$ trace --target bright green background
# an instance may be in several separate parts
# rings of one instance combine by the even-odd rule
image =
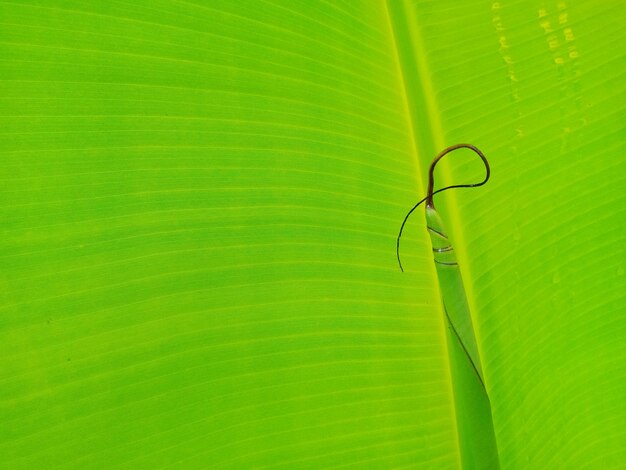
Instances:
[[[440,195],[438,201],[460,260],[477,331],[503,469],[618,468],[626,465],[626,331],[624,244],[626,195],[624,7],[619,1],[271,1],[39,1],[0,3],[0,468],[37,468],[457,468],[459,459],[445,339],[437,282],[421,214],[416,214],[403,240],[405,275],[395,265],[395,237],[404,213],[424,192],[424,169],[439,149],[465,140],[482,148],[492,163],[493,179],[483,188]],[[458,152],[442,167],[439,182],[479,180],[481,168],[468,153]]]

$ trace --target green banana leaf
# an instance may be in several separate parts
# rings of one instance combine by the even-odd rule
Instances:
[[[97,468],[413,468],[444,469],[461,467],[460,449],[473,443],[459,440],[440,292],[422,212],[414,214],[402,239],[403,273],[398,269],[395,250],[397,231],[407,210],[424,195],[429,162],[445,146],[467,141],[482,149],[492,165],[492,180],[485,186],[435,196],[461,266],[491,405],[500,464],[503,469],[605,469],[626,467],[626,296],[624,238],[626,215],[624,8],[619,1],[513,0],[208,1],[164,0],[141,1],[15,0],[0,5],[0,469]],[[437,187],[481,180],[483,168],[469,153],[457,152],[437,169]]]

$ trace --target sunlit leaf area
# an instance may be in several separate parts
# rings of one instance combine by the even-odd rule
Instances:
[[[237,0],[0,0],[0,469],[468,469],[462,454],[476,444],[462,433],[453,357],[432,248],[422,207],[410,217],[402,237],[402,273],[396,259],[396,236],[406,212],[426,194],[430,162],[444,147],[465,142],[481,148],[491,165],[491,180],[480,188],[451,190],[435,195],[435,203],[458,259],[490,407],[500,469],[618,469],[626,467],[626,147],[626,68],[624,6],[616,0]],[[444,158],[436,168],[435,187],[480,181],[485,170],[474,154],[462,149]]]

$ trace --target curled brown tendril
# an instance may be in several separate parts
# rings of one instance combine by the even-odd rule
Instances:
[[[490,166],[484,154],[476,147],[470,144],[466,144],[462,143],[451,146],[445,149],[436,156],[432,162],[429,169],[429,180],[427,196],[415,204],[407,213],[402,223],[397,239],[397,244],[396,248],[398,264],[402,272],[404,272],[400,258],[400,240],[406,223],[411,215],[422,203],[426,202],[427,207],[434,208],[433,196],[438,193],[451,189],[458,188],[468,188],[482,186],[490,179]],[[451,152],[461,148],[467,148],[475,152],[481,159],[485,165],[486,173],[485,178],[481,181],[477,183],[453,185],[449,186],[433,191],[434,187],[434,172],[436,164],[446,155]]]

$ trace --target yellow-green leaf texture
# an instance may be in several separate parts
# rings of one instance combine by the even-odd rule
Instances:
[[[424,193],[428,163],[442,147],[465,141],[480,146],[492,163],[493,179],[483,188],[435,196],[461,264],[490,398],[501,465],[505,469],[617,469],[626,466],[626,285],[624,277],[626,214],[624,7],[616,0],[575,2],[570,0],[469,0],[127,1],[31,0],[0,3],[0,469],[316,468],[460,468],[459,449],[439,289],[422,215],[416,214],[403,238],[404,275],[396,268],[395,238],[404,214]],[[451,155],[438,173],[439,185],[480,180],[482,168],[468,154]]]

